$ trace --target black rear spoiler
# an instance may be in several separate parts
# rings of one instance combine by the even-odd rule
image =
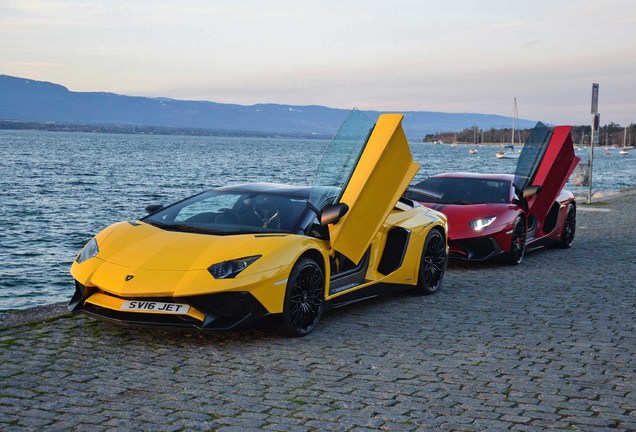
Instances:
[[[438,192],[417,187],[413,186],[409,186],[405,191],[404,196],[408,198],[417,200],[417,196],[429,198],[440,199],[443,197],[443,193]]]

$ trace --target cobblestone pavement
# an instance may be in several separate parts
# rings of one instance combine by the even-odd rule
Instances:
[[[636,194],[579,211],[577,239],[571,250],[548,249],[530,253],[519,267],[457,265],[450,267],[442,292],[426,298],[405,294],[367,302],[328,313],[311,336],[299,339],[285,338],[272,329],[219,334],[201,334],[122,328],[78,316],[64,316],[45,322],[0,329],[0,430],[215,430],[222,431],[267,430],[407,431],[414,430],[574,430],[597,431],[636,430],[636,297],[634,259],[636,252]]]

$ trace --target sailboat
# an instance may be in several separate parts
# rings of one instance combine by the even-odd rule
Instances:
[[[626,141],[627,131],[627,127],[625,127],[624,130],[623,144],[622,148],[619,152],[620,155],[626,155],[630,153],[626,147]]]
[[[469,150],[469,154],[471,154],[472,155],[477,153],[478,152],[477,147],[477,125],[473,126],[473,145],[471,149]]]
[[[518,116],[517,101],[515,96],[514,100],[513,111],[513,122],[512,129],[511,142],[510,146],[505,146],[503,150],[495,154],[498,159],[518,159],[520,155],[520,152],[515,152],[514,148],[515,140],[515,131],[517,124],[518,120]]]

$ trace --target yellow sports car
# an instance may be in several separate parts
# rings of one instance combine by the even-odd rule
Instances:
[[[420,166],[413,161],[401,124],[403,116],[398,114],[381,115],[376,124],[354,109],[330,143],[321,161],[312,186],[295,186],[261,183],[215,188],[168,206],[152,205],[146,209],[149,215],[136,221],[115,223],[97,234],[79,253],[70,270],[75,282],[76,290],[69,304],[70,311],[83,312],[99,319],[130,325],[197,328],[203,330],[225,330],[237,328],[269,315],[279,315],[283,330],[291,336],[304,336],[312,331],[325,310],[399,289],[409,288],[419,294],[432,294],[440,288],[447,263],[446,216],[401,197]]]

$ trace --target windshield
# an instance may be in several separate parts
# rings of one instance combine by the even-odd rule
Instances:
[[[143,221],[167,230],[215,234],[261,233],[274,232],[297,233],[302,227],[304,216],[308,210],[306,196],[299,196],[262,192],[251,192],[211,190],[187,199],[145,217]]]
[[[549,143],[552,130],[539,121],[534,127],[524,145],[518,160],[515,172],[514,184],[516,191],[523,191],[532,181]]]
[[[433,195],[439,196],[439,198],[414,192],[408,192],[404,195],[410,199],[422,202],[449,204],[470,204],[493,203],[506,203],[510,202],[510,181],[490,179],[445,177],[431,177],[415,185],[417,189],[422,189]]]
[[[339,196],[333,194],[334,187],[341,192],[346,186],[375,124],[368,117],[355,108],[341,126],[324,153],[313,181],[309,201],[315,208],[320,209],[326,205],[334,203],[338,200]]]

